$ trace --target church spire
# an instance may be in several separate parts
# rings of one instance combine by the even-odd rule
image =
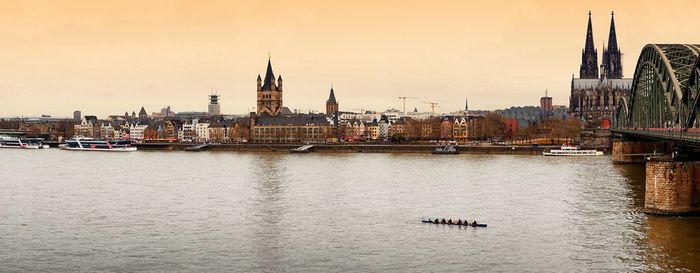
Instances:
[[[336,98],[335,96],[333,87],[331,87],[329,97],[327,101],[327,104],[335,104],[337,103]]]
[[[613,51],[617,51],[618,49],[616,33],[615,27],[614,14],[614,10],[611,14],[611,20],[609,36],[608,41],[608,45],[607,50]]]
[[[622,78],[622,67],[621,58],[622,54],[619,49],[617,42],[616,31],[614,19],[614,12],[611,12],[611,19],[609,36],[607,48],[604,48],[603,55],[603,59],[601,65],[601,77],[612,79],[618,79]]]
[[[593,39],[592,22],[592,14],[589,10],[589,14],[586,38],[585,45],[582,54],[582,61],[580,69],[580,78],[585,79],[598,79],[598,74],[597,51],[595,48]]]
[[[268,81],[273,80],[275,79],[274,74],[272,69],[271,60],[268,60],[268,62],[265,77],[264,81],[267,83]]]
[[[269,58],[262,88],[262,91],[273,91],[277,89],[277,87],[275,83],[275,76],[272,68],[271,61]]]
[[[586,38],[584,50],[587,52],[588,51],[595,51],[594,44],[593,34],[592,29],[592,14],[589,10],[589,16],[588,21]]]
[[[339,106],[335,96],[333,87],[331,86],[329,97],[327,101],[326,102],[326,115],[331,116],[335,116],[337,119],[337,113],[339,110]]]

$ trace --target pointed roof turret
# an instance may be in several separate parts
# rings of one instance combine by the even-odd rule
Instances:
[[[265,75],[264,81],[267,82],[271,80],[274,80],[274,74],[271,63],[271,60],[268,60],[268,62]]]
[[[268,59],[268,62],[266,71],[263,84],[262,90],[265,91],[269,91],[273,90],[273,85],[276,90],[276,87],[274,83],[275,79],[270,59]]]
[[[282,75],[279,75],[277,80],[278,82],[282,82],[283,80],[281,76]]]
[[[261,74],[258,74],[257,79],[257,81],[262,81],[262,79],[260,75]]]
[[[616,51],[619,49],[618,48],[615,25],[614,16],[614,12],[615,11],[611,12],[611,20],[609,36],[608,42],[608,46],[607,50],[612,51]]]
[[[326,103],[329,104],[337,104],[336,97],[335,99],[334,91],[333,87],[331,87],[329,97]]]

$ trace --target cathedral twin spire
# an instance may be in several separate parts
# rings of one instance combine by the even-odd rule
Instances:
[[[618,47],[617,42],[614,20],[614,13],[612,13],[609,38],[608,40],[609,44],[607,49],[603,48],[603,59],[600,68],[600,77],[603,78],[617,79],[622,78],[621,53]],[[599,79],[599,74],[597,58],[598,56],[594,44],[592,26],[592,14],[589,10],[589,15],[585,45],[582,54],[582,62],[580,68],[580,79]]]

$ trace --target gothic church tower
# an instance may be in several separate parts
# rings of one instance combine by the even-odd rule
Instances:
[[[326,102],[326,115],[328,116],[332,116],[338,113],[338,103],[335,97],[334,91],[332,87],[331,86],[329,97],[327,101]]]
[[[276,116],[281,113],[283,106],[283,88],[281,74],[278,78],[276,83],[270,60],[268,59],[267,69],[264,80],[258,74],[257,83],[257,114],[267,113],[272,116]]]

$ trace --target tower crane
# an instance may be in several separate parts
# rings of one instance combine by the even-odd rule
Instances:
[[[430,104],[431,106],[431,110],[433,115],[435,115],[435,108],[438,107],[439,107],[437,102],[433,102],[421,101],[421,103]]]
[[[419,99],[416,97],[412,97],[402,96],[397,97],[402,100],[403,104],[403,109],[402,109],[405,116],[406,114],[406,108],[405,110],[406,104],[406,99]]]

